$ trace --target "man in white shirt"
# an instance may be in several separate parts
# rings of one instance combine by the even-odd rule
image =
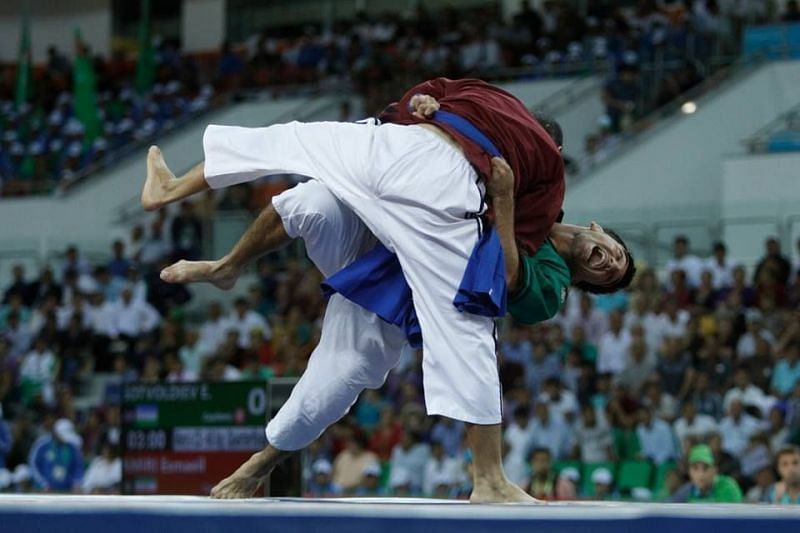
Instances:
[[[113,319],[114,327],[119,335],[135,338],[143,334],[150,332],[159,325],[161,318],[157,311],[149,303],[133,300],[131,288],[127,287],[122,291],[120,300],[116,303],[113,312]]]
[[[116,307],[115,304],[105,300],[103,293],[98,292],[90,296],[90,305],[86,306],[85,311],[90,325],[89,328],[94,334],[111,339],[116,338],[118,334],[114,320]]]
[[[430,456],[430,448],[428,444],[420,441],[413,431],[408,430],[404,432],[401,442],[394,447],[392,451],[391,458],[392,469],[398,469],[405,470],[409,476],[409,483],[413,492],[418,492],[422,490],[423,481],[426,465]]]
[[[674,432],[682,447],[686,439],[690,437],[699,441],[704,441],[707,435],[718,430],[718,425],[715,419],[709,415],[703,414],[698,414],[695,405],[692,401],[686,401],[683,405],[682,412],[683,416],[674,422],[673,427]]]
[[[453,483],[457,483],[462,476],[462,464],[460,458],[447,456],[444,452],[444,448],[440,442],[435,441],[430,444],[430,456],[425,465],[422,487],[423,495],[428,496],[433,495],[438,480],[447,479]]]
[[[665,338],[684,338],[686,331],[686,325],[689,319],[689,312],[679,309],[677,302],[673,299],[666,299],[662,313],[658,316],[659,320],[654,337],[655,344],[650,345],[655,349],[659,349]]]
[[[700,283],[702,271],[704,270],[704,263],[699,257],[688,253],[689,249],[689,241],[686,236],[680,235],[675,238],[673,246],[673,258],[668,261],[666,266],[667,274],[667,279],[671,279],[671,273],[676,270],[682,270],[685,272],[688,285],[692,288],[698,287]]]
[[[733,271],[737,264],[736,262],[728,257],[726,245],[720,241],[714,243],[712,256],[707,259],[704,268],[712,273],[712,284],[714,289],[718,290],[731,287],[733,283]]]
[[[526,486],[530,477],[527,458],[532,438],[532,426],[530,418],[530,411],[527,405],[521,405],[514,408],[513,420],[504,432],[504,437],[506,453],[504,459],[504,469],[510,481],[522,487]]]
[[[565,331],[573,331],[574,327],[578,325],[582,326],[588,341],[594,345],[598,345],[601,337],[607,328],[607,320],[604,313],[594,307],[592,296],[586,293],[581,293],[580,298],[579,309],[574,315],[570,313],[566,327],[562,328]]]
[[[737,398],[731,401],[727,410],[728,416],[724,417],[719,425],[719,430],[722,437],[722,446],[724,450],[739,459],[748,446],[750,439],[755,433],[766,429],[765,424],[744,412],[742,404]]]
[[[23,357],[19,370],[19,374],[24,402],[29,402],[39,394],[46,405],[51,406],[55,404],[55,392],[54,385],[59,369],[59,364],[58,360],[48,346],[47,341],[41,337],[35,341],[33,349]]]
[[[245,349],[250,347],[250,333],[256,329],[260,330],[266,340],[271,339],[271,329],[264,317],[251,309],[248,301],[244,298],[238,298],[235,302],[234,307],[234,311],[229,315],[227,329],[235,329],[239,334],[239,347]]]
[[[723,399],[723,408],[725,412],[728,412],[733,402],[738,401],[744,406],[755,406],[763,415],[767,414],[775,402],[775,398],[765,394],[763,390],[751,383],[749,372],[745,366],[741,366],[734,372],[734,387],[727,391]]]
[[[652,412],[647,408],[642,408],[639,412],[639,423],[636,430],[640,445],[640,452],[643,457],[649,459],[658,466],[666,461],[679,459],[680,455],[675,439],[669,424],[660,418],[654,417]]]
[[[548,405],[542,402],[537,402],[535,409],[535,417],[532,424],[531,434],[533,435],[529,449],[532,450],[536,448],[545,448],[549,450],[552,458],[556,460],[567,457],[572,448],[572,438],[569,426],[561,419],[551,415]]]
[[[617,310],[609,314],[609,329],[601,338],[598,349],[597,366],[597,372],[601,374],[610,373],[615,375],[620,373],[624,370],[628,355],[631,340],[628,331],[623,329],[623,317],[622,312]]]
[[[752,357],[756,354],[758,339],[763,339],[773,347],[776,341],[772,333],[763,327],[763,319],[761,313],[757,310],[749,310],[746,315],[747,327],[746,333],[739,338],[737,345],[737,353],[740,359],[744,359]]]
[[[199,331],[199,343],[202,352],[206,354],[213,353],[224,341],[230,325],[227,319],[222,314],[222,307],[220,302],[214,301],[209,304],[207,319],[202,324]]]
[[[552,376],[547,378],[544,384],[543,391],[536,400],[547,404],[552,416],[569,421],[573,420],[578,411],[578,403],[574,393],[569,390],[565,389],[561,380],[558,376]]]
[[[613,439],[610,428],[604,416],[599,416],[594,406],[587,404],[581,408],[581,417],[575,426],[574,431],[576,446],[579,451],[580,460],[585,463],[594,463],[611,461],[614,457],[613,444]]]

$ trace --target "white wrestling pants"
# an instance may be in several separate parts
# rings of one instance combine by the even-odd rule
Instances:
[[[324,430],[347,413],[364,389],[381,387],[389,371],[397,365],[406,340],[403,331],[337,294],[329,299],[323,322],[319,343],[312,353],[306,369],[288,399],[268,424],[266,429],[267,441],[282,452],[303,449],[321,435]],[[330,193],[320,181],[311,180],[286,191],[272,199],[272,205],[280,216],[288,236],[305,240],[307,253],[319,270],[327,277],[343,268],[374,246],[377,241],[357,216]]]
[[[383,125],[329,122],[308,124],[294,122],[263,128],[208,126],[204,136],[206,180],[213,189],[248,181],[270,174],[295,173],[318,179],[340,200],[357,215],[380,241],[397,255],[414,296],[414,304],[423,334],[423,379],[427,412],[475,424],[497,424],[501,422],[501,396],[491,318],[458,312],[452,303],[470,255],[478,239],[478,225],[466,215],[481,210],[482,200],[476,173],[462,153],[432,132],[417,126]]]

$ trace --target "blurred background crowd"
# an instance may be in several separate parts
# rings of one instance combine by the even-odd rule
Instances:
[[[553,320],[527,328],[506,320],[500,330],[499,355],[505,407],[505,467],[512,479],[540,498],[628,498],[651,499],[711,498],[699,479],[724,480],[746,501],[769,501],[778,483],[789,484],[796,500],[800,481],[800,456],[787,445],[800,443],[800,268],[772,237],[766,240],[763,257],[751,273],[727,255],[725,243],[717,243],[710,258],[693,255],[686,237],[674,241],[674,256],[663,273],[643,268],[630,291],[600,297],[572,291],[562,312]],[[258,262],[256,282],[230,308],[213,301],[202,315],[185,312],[191,291],[159,281],[158,270],[169,261],[197,257],[203,240],[202,220],[210,208],[185,202],[173,214],[155,213],[147,237],[138,226],[127,241],[114,241],[107,261],[91,264],[73,246],[65,250],[62,262],[33,273],[14,266],[12,284],[4,289],[0,309],[0,482],[4,490],[116,490],[119,482],[119,384],[138,380],[148,383],[300,376],[318,338],[324,303],[319,288],[320,276],[305,260],[292,254],[272,255]],[[469,458],[462,424],[426,417],[422,392],[421,353],[408,350],[382,389],[366,392],[344,420],[332,427],[307,451],[304,475],[309,496],[391,494],[461,497],[469,495]],[[78,401],[104,375],[101,405],[86,405]],[[782,453],[795,465],[775,470]]]
[[[343,88],[363,97],[366,114],[375,114],[401,94],[403,88],[435,76],[525,80],[596,72],[609,78],[602,96],[608,111],[598,119],[597,132],[586,137],[586,152],[599,162],[634,121],[680,96],[736,57],[744,24],[799,20],[797,1],[789,0],[781,10],[772,2],[699,0],[642,0],[625,9],[610,1],[591,2],[580,12],[571,2],[547,0],[536,10],[526,0],[519,11],[504,19],[498,7],[450,8],[430,12],[421,1],[413,12],[371,17],[362,12],[352,20],[323,26],[307,25],[263,29],[238,43],[224,42],[216,53],[184,54],[177,39],[154,37],[145,31],[138,59],[119,48],[109,58],[94,53],[77,33],[73,60],[54,46],[48,49],[47,65],[25,74],[22,62],[0,66],[0,194],[9,196],[60,190],[98,169],[115,162],[141,145],[227,101],[264,94],[295,94]],[[21,97],[19,81],[21,75],[30,77]],[[355,119],[351,109],[343,118]]]

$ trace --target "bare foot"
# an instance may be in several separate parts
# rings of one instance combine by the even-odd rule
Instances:
[[[162,270],[160,276],[162,280],[168,283],[179,283],[208,282],[223,290],[228,290],[233,288],[239,276],[239,273],[229,268],[222,266],[219,261],[190,261],[182,260]]]
[[[167,166],[160,150],[157,146],[150,146],[147,156],[147,173],[145,182],[141,197],[141,203],[143,208],[147,211],[152,211],[160,208],[169,203],[168,194],[171,180],[175,179],[174,175]]]
[[[258,490],[262,483],[262,479],[249,477],[235,473],[219,482],[211,491],[210,497],[216,499],[225,499],[252,498]]]
[[[470,498],[470,503],[521,503],[540,504],[545,502],[532,497],[518,486],[508,481],[494,485],[489,483],[479,484],[474,488]]]

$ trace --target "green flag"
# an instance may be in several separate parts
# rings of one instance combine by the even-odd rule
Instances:
[[[32,84],[31,53],[30,24],[29,10],[25,8],[23,16],[17,67],[16,102],[17,109],[30,99]]]
[[[141,15],[139,33],[139,53],[136,71],[135,88],[141,94],[149,91],[152,87],[155,75],[155,57],[149,30],[150,6],[150,0],[142,0],[141,5]]]
[[[95,73],[94,75],[92,60],[83,43],[79,29],[75,29],[76,55],[73,66],[73,104],[75,117],[83,124],[85,131],[84,143],[88,144],[100,135],[101,126],[98,114]]]

